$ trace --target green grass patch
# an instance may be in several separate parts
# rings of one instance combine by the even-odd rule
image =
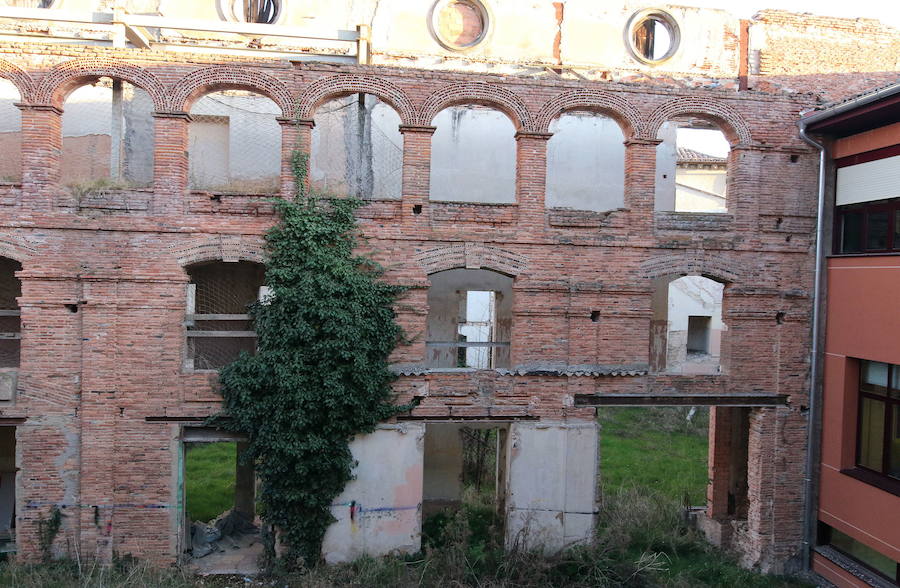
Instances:
[[[651,489],[662,496],[682,504],[702,505],[706,502],[708,437],[708,409],[698,409],[689,421],[686,409],[662,407],[605,407],[597,411],[601,429],[600,449],[601,453],[600,479],[605,493],[631,485]]]
[[[185,491],[187,512],[191,520],[208,522],[223,512],[232,508],[234,504],[236,457],[236,444],[232,442],[218,442],[214,443],[195,443],[187,445],[185,451]]]

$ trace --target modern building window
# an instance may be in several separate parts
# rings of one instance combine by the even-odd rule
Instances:
[[[900,198],[885,201],[871,202],[836,207],[834,232],[835,238],[833,249],[833,254],[877,253],[900,252]]]
[[[872,548],[842,532],[832,527],[819,522],[819,535],[818,544],[829,546],[863,565],[874,572],[894,582],[900,583],[900,564]]]
[[[860,366],[859,403],[857,463],[860,467],[900,480],[900,366],[878,362],[862,360]]]

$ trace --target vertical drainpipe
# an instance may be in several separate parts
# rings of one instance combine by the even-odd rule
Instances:
[[[811,358],[808,409],[808,429],[804,487],[804,509],[802,558],[804,571],[811,571],[812,550],[815,544],[815,534],[817,517],[818,491],[816,476],[820,450],[821,434],[820,396],[818,383],[819,379],[820,361],[819,343],[821,326],[821,311],[820,307],[822,286],[823,238],[825,191],[825,147],[808,137],[806,133],[807,122],[800,120],[799,125],[800,139],[819,150],[818,190],[813,305]]]

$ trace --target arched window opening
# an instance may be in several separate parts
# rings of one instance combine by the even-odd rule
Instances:
[[[613,210],[624,206],[624,135],[618,124],[611,118],[598,114],[586,112],[568,112],[551,122],[549,131],[554,135],[548,142],[546,188],[546,203],[548,207],[569,208],[578,210],[599,211]]]
[[[327,101],[315,113],[315,125],[312,132],[312,147],[310,177],[313,187],[328,193],[341,196],[352,196],[365,199],[400,199],[402,190],[403,137],[399,130],[401,120],[396,111],[373,95],[360,93]]]
[[[234,361],[243,352],[256,353],[256,336],[248,311],[250,305],[266,296],[268,291],[264,284],[265,269],[263,265],[251,262],[225,262],[218,261],[193,265],[186,269],[191,283],[187,285],[186,310],[187,341],[185,360],[185,370],[216,370]]]
[[[189,128],[189,172],[191,189],[218,192],[254,194],[276,194],[280,187],[282,129],[275,118],[281,115],[280,109],[271,99],[255,93],[241,90],[227,90],[210,93],[199,99],[190,109],[191,121]]]
[[[153,179],[154,135],[153,100],[147,92],[127,82],[105,77],[95,83],[79,87],[68,96],[63,107],[62,128],[61,178],[64,183],[74,189],[119,189],[151,186]]]
[[[516,154],[515,127],[510,119],[500,111],[479,106],[457,106],[442,110],[431,122],[437,129],[432,137],[430,187],[430,199],[440,201],[486,203],[515,203]]]
[[[0,160],[0,183],[21,183],[22,175],[21,148],[22,133],[21,124],[21,112],[15,105],[20,99],[20,95],[15,85],[8,80],[0,79],[0,150],[4,155]]]
[[[510,360],[509,351],[512,320],[512,278],[489,270],[454,269],[430,275],[431,285],[428,295],[429,312],[427,322],[427,362],[430,368],[464,368],[485,369],[509,367]]]
[[[663,211],[721,213],[728,210],[726,194],[727,168],[730,146],[723,132],[711,122],[693,117],[681,117],[662,124],[657,137],[663,141],[657,146],[656,183],[656,209]]]
[[[663,278],[656,280],[652,301],[653,319],[651,323],[651,340],[650,357],[652,370],[683,374],[715,374],[720,372],[721,342],[726,328],[722,320],[722,301],[724,289],[723,284],[702,276],[685,276],[677,279]]]
[[[21,296],[21,283],[14,273],[22,269],[18,261],[6,258],[0,258],[0,326],[0,368],[18,368],[20,363],[21,335],[21,318],[17,298]],[[0,400],[11,400],[14,389],[6,389],[7,380],[1,380],[0,385]]]

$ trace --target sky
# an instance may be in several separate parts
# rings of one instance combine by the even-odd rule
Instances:
[[[673,0],[672,4],[725,9],[742,18],[748,18],[758,11],[767,8],[774,8],[786,10],[793,12],[808,12],[819,15],[834,16],[853,18],[857,17],[876,18],[887,24],[900,28],[900,3],[896,0],[745,0],[738,1],[715,0]]]

